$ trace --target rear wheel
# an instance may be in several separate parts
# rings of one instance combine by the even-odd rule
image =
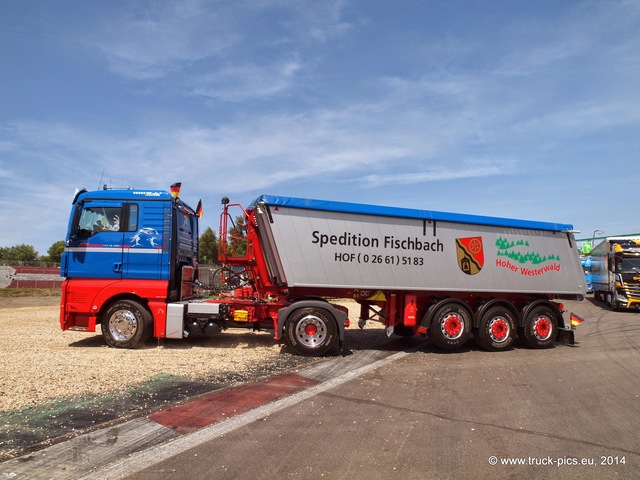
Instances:
[[[431,327],[428,334],[431,341],[438,347],[447,350],[454,350],[463,346],[469,339],[471,328],[471,315],[468,310],[461,305],[456,303],[448,303],[438,307],[432,318]]]
[[[130,300],[119,300],[112,304],[106,311],[102,318],[101,326],[102,334],[105,340],[110,346],[122,348],[134,348],[142,345],[149,340],[153,332],[153,325],[151,313],[146,308],[136,301]]]
[[[336,321],[330,313],[325,310],[318,308],[302,308],[295,311],[290,315],[287,328],[287,336],[289,344],[294,348],[297,353],[307,356],[320,356],[327,352],[335,346],[337,339],[337,326]]]
[[[493,351],[505,350],[511,348],[515,339],[515,323],[512,314],[507,308],[496,306],[484,313],[481,319],[478,334],[478,343],[482,348]]]
[[[547,348],[552,347],[559,333],[558,322],[555,311],[549,306],[542,305],[532,309],[526,316],[523,332],[524,341],[526,345],[532,348]]]

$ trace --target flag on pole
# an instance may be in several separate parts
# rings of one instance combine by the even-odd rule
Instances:
[[[570,322],[572,326],[577,326],[583,323],[584,320],[580,317],[577,315],[573,313],[571,313],[570,316]]]
[[[181,184],[182,183],[178,182],[171,185],[170,190],[172,197],[177,198],[178,198],[180,194]]]
[[[197,205],[196,211],[196,215],[200,218],[202,217],[203,213],[203,208],[201,199],[200,199]]]

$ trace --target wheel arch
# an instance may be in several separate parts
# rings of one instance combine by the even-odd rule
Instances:
[[[97,319],[96,323],[101,324],[105,312],[109,309],[111,305],[119,301],[126,300],[130,300],[138,303],[146,309],[152,314],[152,312],[150,308],[148,299],[145,298],[130,292],[123,292],[110,297],[103,301],[97,315]]]
[[[468,303],[463,300],[454,298],[445,298],[427,306],[424,311],[419,326],[429,329],[431,329],[434,315],[435,312],[441,307],[448,304],[454,304],[463,307],[468,313],[471,319],[471,325],[473,326],[477,323],[476,316],[476,312],[470,307]]]
[[[475,312],[475,316],[473,320],[473,328],[479,328],[482,317],[487,311],[494,307],[498,306],[506,308],[513,316],[517,327],[522,326],[521,314],[513,303],[505,299],[498,298],[494,298],[481,305]]]
[[[563,316],[557,304],[552,301],[545,299],[538,299],[524,306],[518,320],[518,327],[522,329],[525,325],[526,320],[530,312],[535,308],[541,306],[545,306],[550,308],[553,313],[558,324],[558,328],[565,328],[565,324]]]

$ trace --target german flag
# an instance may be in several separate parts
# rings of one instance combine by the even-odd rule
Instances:
[[[572,326],[577,326],[583,323],[584,319],[573,313],[570,313],[570,322]]]
[[[201,218],[203,214],[203,208],[201,199],[200,199],[197,205],[196,212],[195,212],[197,216]]]
[[[172,197],[177,198],[179,197],[181,188],[181,182],[179,182],[171,185],[170,190]]]

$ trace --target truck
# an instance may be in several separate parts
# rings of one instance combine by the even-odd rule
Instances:
[[[298,355],[317,356],[346,349],[345,330],[350,326],[348,302],[358,311],[360,328],[370,321],[379,322],[388,335],[427,337],[438,349],[453,350],[463,347],[473,336],[480,347],[494,351],[510,349],[518,337],[530,348],[548,348],[557,341],[574,343],[574,327],[564,319],[565,308],[562,299],[583,300],[585,293],[585,280],[580,263],[572,225],[269,195],[261,195],[246,208],[223,197],[220,217],[219,250],[221,281],[229,287],[211,296],[198,295],[198,211],[185,204],[174,191],[124,190],[79,191],[73,199],[61,269],[63,281],[60,311],[61,329],[95,332],[98,324],[108,346],[136,348],[151,338],[171,339],[218,334],[230,328],[273,331],[273,338]]]
[[[592,261],[591,257],[592,243],[585,240],[579,248],[579,255],[580,259],[583,269],[585,277],[586,285],[586,293],[593,293],[592,276]]]
[[[605,303],[614,310],[625,309],[640,309],[640,235],[607,237],[591,250],[592,276],[592,282],[595,299]]]

